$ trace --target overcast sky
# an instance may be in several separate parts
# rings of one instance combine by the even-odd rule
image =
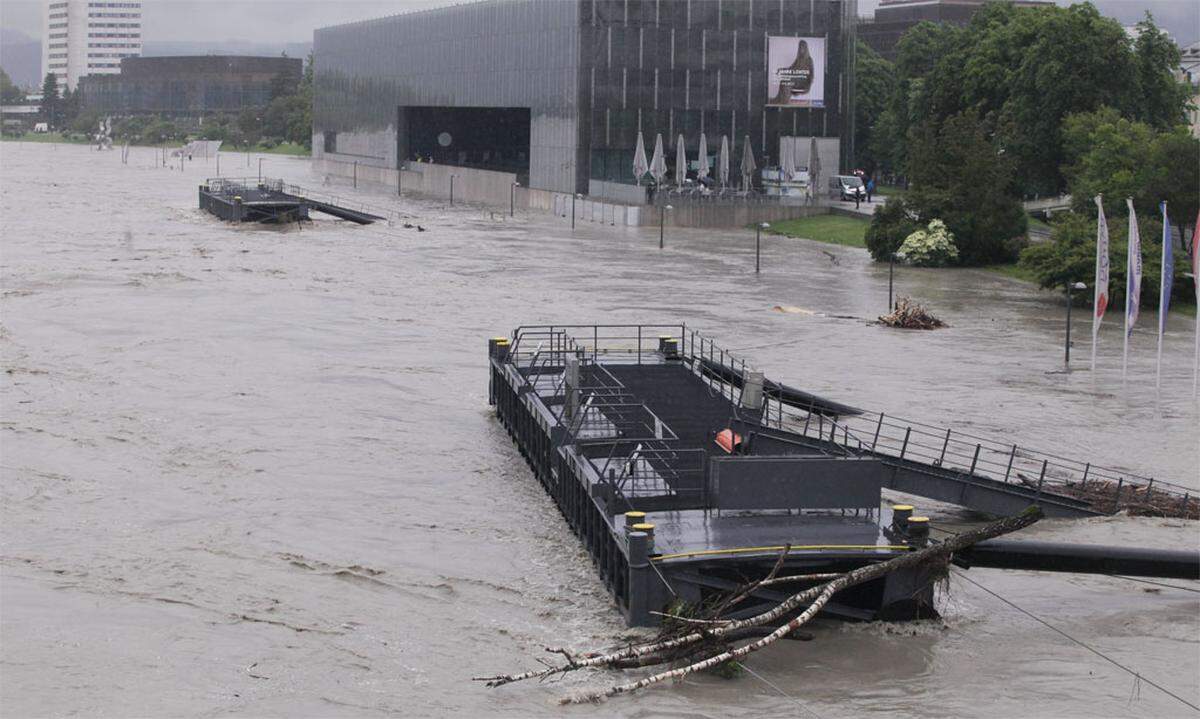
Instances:
[[[318,27],[459,3],[441,0],[143,0],[143,39],[154,41],[247,40],[266,43],[311,41],[313,30]],[[1200,40],[1200,3],[1195,0],[1098,0],[1094,3],[1105,13],[1126,24],[1135,23],[1148,8],[1182,45]],[[35,38],[41,35],[41,0],[0,0],[0,25],[21,31]],[[859,0],[860,15],[871,15],[880,0]],[[1055,0],[1061,5],[1070,4],[1070,0]]]

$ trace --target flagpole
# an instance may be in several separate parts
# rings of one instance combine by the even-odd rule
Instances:
[[[1161,267],[1160,274],[1160,295],[1159,320],[1156,367],[1156,391],[1161,391],[1161,367],[1163,344],[1169,302],[1171,282],[1173,278],[1173,268],[1170,232],[1166,209],[1167,204],[1164,200],[1160,204],[1163,226]],[[1172,274],[1168,274],[1170,269]]]
[[[1093,379],[1095,375],[1098,334],[1107,303],[1109,268],[1108,248],[1109,244],[1107,227],[1102,204],[1102,195],[1098,194],[1094,199],[1097,206],[1097,249],[1094,288],[1091,366]]]
[[[1130,332],[1130,307],[1134,264],[1133,259],[1134,235],[1136,228],[1136,221],[1131,199],[1127,199],[1127,205],[1130,212],[1129,217],[1129,226],[1127,235],[1126,291],[1125,296],[1126,306],[1124,314],[1122,384],[1126,383],[1128,359],[1128,347]]]

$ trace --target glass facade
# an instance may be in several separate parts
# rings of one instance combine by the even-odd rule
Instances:
[[[662,133],[671,168],[677,136],[683,134],[689,159],[696,159],[700,132],[706,133],[710,158],[716,155],[722,135],[729,135],[735,175],[744,136],[749,135],[758,167],[776,162],[779,136],[852,137],[843,124],[851,119],[852,52],[855,0],[497,0],[397,16],[318,30],[314,39],[316,82],[313,131],[337,133],[338,156],[390,167],[406,152],[404,107],[479,107],[530,108],[529,186],[568,192],[586,191],[589,178],[633,184],[632,159],[639,128],[651,153],[656,133]],[[824,108],[768,107],[767,38],[771,36],[822,37],[826,42]],[[850,155],[843,138],[842,158]]]
[[[460,107],[529,108],[530,120],[528,168],[530,187],[569,191],[579,183],[579,3],[554,0],[499,0],[406,14],[317,30],[314,37],[315,82],[314,133],[336,132],[338,153],[332,157],[394,168],[404,146],[401,107]]]
[[[698,156],[700,133],[706,133],[710,161],[718,152],[722,134],[730,138],[732,174],[737,175],[744,139],[748,134],[758,168],[778,163],[779,136],[844,137],[842,120],[853,115],[843,104],[852,69],[846,66],[848,45],[852,42],[854,3],[834,0],[585,0],[583,16],[584,90],[587,113],[584,137],[588,146],[589,178],[633,183],[632,166],[637,133],[642,130],[648,154],[652,153],[656,134],[662,133],[668,166],[673,173],[676,139],[682,133],[688,158],[694,162]],[[768,36],[825,37],[826,41],[824,108],[768,108],[767,43]]]

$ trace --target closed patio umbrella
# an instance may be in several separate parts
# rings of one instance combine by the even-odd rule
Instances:
[[[757,167],[752,153],[749,135],[745,135],[742,158],[740,167],[742,176],[742,187],[743,191],[749,190],[753,173]]]
[[[675,171],[677,186],[683,187],[687,173],[687,166],[685,142],[683,134],[679,134],[677,141]]]
[[[718,158],[718,176],[720,183],[723,188],[729,185],[730,167],[730,154],[728,136],[722,135]]]
[[[656,138],[654,152],[650,163],[649,170],[657,185],[661,186],[664,177],[665,177],[667,170],[664,157],[663,144],[661,133],[657,133]]]
[[[813,137],[810,145],[809,164],[810,186],[812,189],[812,196],[819,199],[821,192],[821,188],[819,180],[821,172],[821,165],[818,152],[817,138]]]
[[[647,160],[643,133],[639,131],[637,137],[635,152],[632,169],[634,174],[636,183],[640,185],[640,180],[649,170],[649,165]]]
[[[780,168],[783,181],[789,181],[796,172],[795,151],[795,140],[792,138],[786,138],[780,137]]]

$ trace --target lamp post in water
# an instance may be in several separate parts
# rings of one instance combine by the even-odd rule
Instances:
[[[453,192],[454,188],[454,183],[455,175],[451,174],[449,178],[449,204],[452,208],[454,203],[453,204],[454,194]]]
[[[660,249],[664,249],[664,236],[665,216],[665,212],[673,209],[672,205],[660,206]]]
[[[1075,289],[1079,290],[1086,289],[1086,285],[1082,282],[1068,282],[1066,286],[1067,304],[1067,311],[1065,341],[1065,364],[1069,369],[1071,342],[1071,321],[1072,299],[1072,290]]]
[[[893,286],[894,274],[895,252],[894,250],[890,253],[889,262],[889,290],[888,313],[892,312],[894,307],[893,302]]]
[[[756,258],[755,271],[757,275],[760,271],[760,246],[761,230],[770,228],[769,223],[763,222],[756,225]]]
[[[515,216],[515,188],[521,185],[519,182],[513,181],[510,186],[510,218]]]

